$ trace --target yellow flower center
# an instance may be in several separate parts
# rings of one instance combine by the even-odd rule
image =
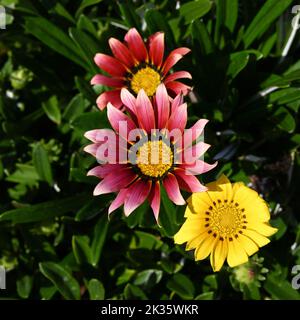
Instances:
[[[173,161],[173,153],[170,147],[162,141],[151,141],[147,142],[137,150],[137,161],[136,163],[142,174],[150,177],[157,178],[161,177],[172,167]]]
[[[211,205],[206,212],[206,222],[205,227],[208,228],[208,234],[212,233],[214,237],[219,236],[221,241],[228,237],[229,241],[233,241],[233,237],[238,238],[238,234],[242,234],[244,229],[246,229],[246,223],[247,225],[245,210],[244,208],[240,208],[239,203],[233,201],[223,200],[225,201],[218,200],[217,202],[213,201],[212,207]]]
[[[148,96],[153,96],[155,93],[158,86],[161,82],[161,78],[159,73],[150,67],[146,67],[141,69],[134,74],[133,75],[131,80],[130,83],[132,90],[137,94],[141,89],[145,89],[144,90]]]

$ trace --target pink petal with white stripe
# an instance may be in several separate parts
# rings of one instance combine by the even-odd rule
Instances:
[[[156,101],[157,111],[158,127],[156,128],[160,129],[165,128],[167,122],[169,118],[170,111],[170,107],[169,96],[165,87],[164,84],[160,84],[157,89],[156,92],[156,97],[155,95]]]
[[[128,216],[138,207],[145,201],[149,194],[151,186],[151,182],[149,181],[138,180],[128,188],[127,192],[127,196],[125,200],[124,207],[124,212],[126,216]]]
[[[190,79],[192,79],[192,77],[190,73],[186,71],[177,71],[179,72],[175,72],[169,75],[165,78],[164,83],[166,84],[175,80],[183,78]]]
[[[112,78],[99,74],[97,74],[92,78],[90,83],[93,85],[99,85],[99,84],[112,87],[120,87],[124,86],[124,80],[120,79]]]
[[[121,91],[121,100],[124,105],[133,113],[137,112],[136,111],[136,99],[127,89],[123,88]]]
[[[97,66],[106,72],[113,76],[121,77],[125,75],[127,71],[123,64],[121,63],[116,59],[108,55],[100,53],[97,53],[94,58],[94,60]]]
[[[186,54],[190,52],[190,49],[186,48],[177,48],[171,52],[165,61],[165,62],[162,69],[163,69],[163,74],[166,75],[173,66]]]
[[[171,106],[171,112],[174,113],[176,112],[178,107],[182,105],[184,102],[183,96],[182,94],[178,94],[173,100]]]
[[[201,141],[194,145],[187,148],[182,151],[181,152],[181,158],[183,159],[183,163],[192,164],[200,158],[210,147],[210,145],[205,143]]]
[[[111,104],[109,103],[107,107],[107,113],[108,119],[113,129],[126,139],[127,139],[128,133],[132,130],[136,129],[136,126],[134,122],[127,115],[116,108]],[[125,125],[126,127],[126,132],[122,132],[124,131],[119,129]]]
[[[150,130],[155,128],[155,119],[153,107],[148,97],[143,89],[139,91],[137,98],[136,114],[141,128],[145,130],[148,134],[152,131]]]
[[[111,173],[113,172],[111,171],[118,171],[126,169],[129,166],[125,164],[105,164],[107,165],[103,165],[95,167],[88,171],[87,175],[90,176],[95,176],[99,178],[103,178]]]
[[[201,160],[196,160],[194,163],[190,164],[182,164],[181,163],[180,168],[184,169],[187,175],[197,175],[205,173],[213,169],[217,166],[218,162],[212,163],[214,164],[209,164]]]
[[[185,201],[180,192],[179,186],[178,182],[176,178],[173,174],[169,173],[165,179],[163,180],[163,184],[169,197],[175,204],[180,205],[184,205],[185,203]]]
[[[166,83],[167,90],[168,89],[174,92],[176,95],[181,94],[186,95],[191,91],[191,87],[184,84],[180,82],[174,81]]]
[[[113,130],[109,129],[95,129],[93,130],[92,130],[85,132],[84,137],[92,141],[93,142],[104,142],[110,137],[116,136]]]
[[[185,190],[189,192],[202,192],[207,190],[207,188],[201,184],[197,178],[193,175],[187,175],[185,174],[185,170],[178,168],[179,169],[175,169],[174,173],[179,183],[180,188]]]
[[[170,118],[169,118],[167,126],[168,130],[178,129],[183,132],[186,126],[187,122],[187,104],[185,103],[180,106],[179,106],[174,114],[173,112]]]
[[[152,188],[149,197],[149,202],[155,217],[156,221],[158,221],[158,219],[160,208],[160,185],[159,181],[156,181],[156,182],[152,184]]]
[[[127,47],[123,43],[118,40],[114,38],[110,38],[109,40],[109,44],[112,52],[115,57],[119,60],[125,65],[129,67],[130,67],[134,66],[134,59],[131,54]]]
[[[128,189],[121,189],[117,196],[116,197],[112,202],[108,209],[108,213],[110,214],[124,204],[125,199],[127,192]]]
[[[94,196],[115,192],[129,185],[137,176],[137,175],[133,173],[131,168],[126,169],[122,170],[116,172],[112,171],[111,174],[107,175],[96,187],[94,191]]]
[[[164,33],[160,32],[158,32],[156,33],[150,37],[149,42],[149,55],[152,62],[152,63],[158,67],[160,67],[162,63],[164,54]]]
[[[102,110],[106,107],[109,102],[113,104],[115,107],[119,108],[122,106],[122,102],[120,98],[120,89],[116,89],[118,90],[113,90],[104,92],[98,97],[96,103],[100,110]]]
[[[148,55],[143,39],[135,28],[131,28],[127,33],[125,36],[125,40],[127,43],[130,50],[133,54],[135,57],[137,61],[144,61],[147,59]]]

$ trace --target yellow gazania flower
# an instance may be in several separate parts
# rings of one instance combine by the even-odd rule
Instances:
[[[210,261],[214,271],[219,271],[224,263],[226,258],[230,267],[234,267],[248,261],[248,256],[252,255],[259,250],[259,248],[271,242],[267,237],[272,235],[278,231],[269,224],[270,215],[268,207],[265,201],[259,196],[257,192],[247,187],[241,182],[232,184],[223,174],[218,180],[207,185],[209,191],[191,194],[193,195],[187,200],[188,204],[185,214],[186,220],[179,231],[174,237],[177,244],[183,244],[187,241],[186,250],[190,250],[195,249],[195,260],[201,260],[207,258],[210,254]]]

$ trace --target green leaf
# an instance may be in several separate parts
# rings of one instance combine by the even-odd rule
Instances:
[[[86,203],[77,213],[74,220],[79,221],[89,220],[93,218],[97,215],[102,211],[101,204],[103,203],[103,199],[101,199],[101,201],[97,198],[93,198],[93,199]]]
[[[269,28],[276,19],[289,7],[293,0],[280,0],[282,1],[274,0],[267,0],[264,4],[258,13],[255,17],[250,25],[246,30],[243,39],[246,48],[248,48],[256,39],[261,37]]]
[[[103,285],[99,280],[95,279],[91,279],[88,284],[88,289],[90,297],[90,300],[104,300],[105,296],[105,289]]]
[[[195,1],[191,1],[184,4],[180,7],[179,12],[180,10],[180,14],[183,18],[186,25],[197,19],[203,16],[210,11],[210,10],[212,6],[212,1],[206,0],[197,0]]]
[[[214,300],[214,292],[207,292],[203,293],[195,297],[195,300]]]
[[[17,183],[24,184],[29,186],[33,186],[36,185],[38,180],[39,180],[39,176],[34,166],[23,164],[18,164],[16,165],[17,169],[13,174],[9,175],[6,179],[7,181]]]
[[[99,72],[99,68],[95,65],[94,61],[94,57],[97,52],[101,51],[101,49],[97,42],[90,36],[86,33],[85,32],[75,28],[70,28],[69,30],[69,34],[78,47],[78,48],[81,52],[82,56],[84,56],[90,67],[90,71],[93,73],[97,73]]]
[[[97,266],[99,262],[104,244],[107,236],[108,227],[108,223],[109,224],[107,215],[103,215],[98,221],[99,222],[95,225],[94,232],[93,240],[91,246],[91,251],[92,255],[91,258],[91,262],[93,266]]]
[[[202,21],[198,20],[197,20],[192,23],[192,35],[194,42],[198,42],[200,46],[200,50],[202,51],[203,55],[207,55],[213,52],[214,50],[214,44],[209,34],[205,25]]]
[[[163,31],[165,34],[165,42],[166,40],[168,46],[172,48],[174,45],[175,40],[174,37],[172,30],[168,22],[160,12],[156,10],[150,9],[152,10],[147,10],[145,14],[145,18],[147,25],[148,29],[150,32],[152,34],[159,31]]]
[[[96,112],[92,112],[84,113],[78,116],[72,121],[71,122],[72,127],[74,127],[83,131],[87,131],[89,130],[102,128],[109,127],[109,124],[107,118],[106,112],[102,112],[98,111]]]
[[[298,290],[293,289],[291,283],[286,280],[282,280],[278,281],[277,276],[273,273],[269,274],[269,275],[264,283],[264,289],[270,294],[273,299],[280,300],[300,300],[300,296],[299,292],[296,291]]]
[[[124,290],[124,294],[125,300],[147,300],[147,297],[144,293],[140,288],[136,286],[131,284],[127,284]]]
[[[17,290],[18,294],[21,298],[26,299],[28,298],[31,292],[33,283],[33,279],[31,276],[27,275],[24,276],[18,280],[17,281]]]
[[[154,286],[160,282],[162,278],[163,274],[164,273],[160,270],[153,269],[150,269],[142,271],[136,275],[134,282],[135,285],[139,285],[144,286],[148,288],[150,288]]]
[[[103,1],[104,0],[82,0],[80,5],[76,12],[76,17],[78,17],[82,11],[86,8],[90,6],[95,5]]]
[[[159,217],[159,222],[167,236],[171,237],[178,231],[178,227],[176,223],[176,216],[177,218],[176,208],[169,198],[164,188],[161,185],[161,203],[162,201],[161,211]]]
[[[135,10],[135,8],[131,3],[126,1],[127,2],[118,2],[118,5],[122,16],[128,27],[134,27],[139,28],[140,24],[140,19],[138,15]]]
[[[70,300],[80,300],[80,287],[78,283],[71,275],[68,271],[61,266],[53,262],[44,262],[39,264],[39,268],[42,274],[52,282],[65,299]]]
[[[33,151],[32,153],[33,163],[39,176],[42,181],[46,181],[51,187],[53,184],[53,178],[51,166],[47,151],[45,149],[41,143],[39,143],[34,145]]]
[[[86,200],[86,195],[80,194],[82,195],[73,196],[68,198],[64,198],[59,200],[55,200],[46,202],[11,210],[5,212],[0,215],[0,221],[10,221],[13,223],[24,223],[40,221],[44,220],[48,220],[54,217],[62,215],[75,210],[83,204]]]
[[[247,65],[249,61],[249,54],[246,52],[237,52],[230,55],[230,63],[228,68],[227,75],[232,79],[236,78],[236,77]]]
[[[76,261],[80,264],[90,263],[91,259],[91,250],[89,246],[89,241],[88,237],[84,236],[73,236],[72,239],[72,245],[73,251]]]
[[[281,129],[287,132],[291,133],[295,130],[296,126],[296,122],[294,118],[290,113],[285,107],[279,107],[275,112],[272,117],[273,121],[275,121],[277,126]]]
[[[44,111],[50,120],[57,124],[60,124],[61,120],[61,114],[60,109],[58,103],[57,97],[56,96],[52,96],[50,99],[45,102],[42,103],[42,107]]]
[[[75,79],[75,83],[77,88],[83,96],[85,98],[93,104],[94,104],[97,98],[96,94],[95,93],[89,83],[84,79],[80,77],[76,76]]]
[[[67,106],[64,112],[62,117],[67,121],[71,121],[75,119],[77,116],[81,115],[89,104],[89,102],[85,99],[84,98],[82,94],[76,94],[78,95],[74,96]]]
[[[26,18],[25,25],[26,31],[32,34],[42,42],[49,47],[69,59],[88,70],[89,68],[84,59],[78,52],[77,46],[73,42],[61,29],[48,20],[40,17],[32,17]]]
[[[190,279],[186,276],[182,274],[176,273],[167,283],[167,288],[172,291],[173,291],[181,297],[181,298],[189,300],[194,298],[195,290],[194,286]]]

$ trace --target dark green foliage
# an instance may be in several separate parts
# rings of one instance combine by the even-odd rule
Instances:
[[[300,161],[299,148],[300,144],[299,121],[300,93],[299,30],[286,57],[281,56],[291,32],[292,8],[298,2],[290,0],[214,0],[181,1],[180,9],[175,8],[176,1],[150,1],[66,0],[55,1],[39,0],[0,0],[0,5],[7,5],[7,30],[0,30],[0,262],[7,270],[7,290],[0,290],[1,298],[34,299],[217,299],[300,299],[300,292],[291,288],[292,267],[300,262]],[[97,51],[109,53],[108,38],[115,37],[122,40],[129,27],[135,27],[146,37],[159,30],[166,33],[166,52],[183,45],[193,49],[175,69],[191,71],[193,78],[194,94],[189,99],[189,125],[201,118],[209,119],[204,140],[213,146],[207,153],[207,162],[219,161],[218,168],[200,178],[206,183],[213,180],[221,173],[225,173],[231,180],[249,183],[269,202],[272,212],[272,224],[280,229],[269,245],[264,248],[246,265],[232,270],[225,266],[220,273],[214,274],[207,260],[195,264],[192,252],[185,252],[183,247],[174,245],[172,237],[183,222],[184,208],[175,207],[162,192],[161,227],[157,225],[147,202],[126,219],[120,209],[107,220],[107,209],[112,199],[112,195],[93,198],[92,193],[98,180],[85,174],[95,163],[93,158],[82,151],[88,141],[82,136],[86,130],[109,127],[105,112],[100,112],[95,104],[96,96],[108,88],[98,86],[93,89],[88,82],[97,71],[92,58]]]

